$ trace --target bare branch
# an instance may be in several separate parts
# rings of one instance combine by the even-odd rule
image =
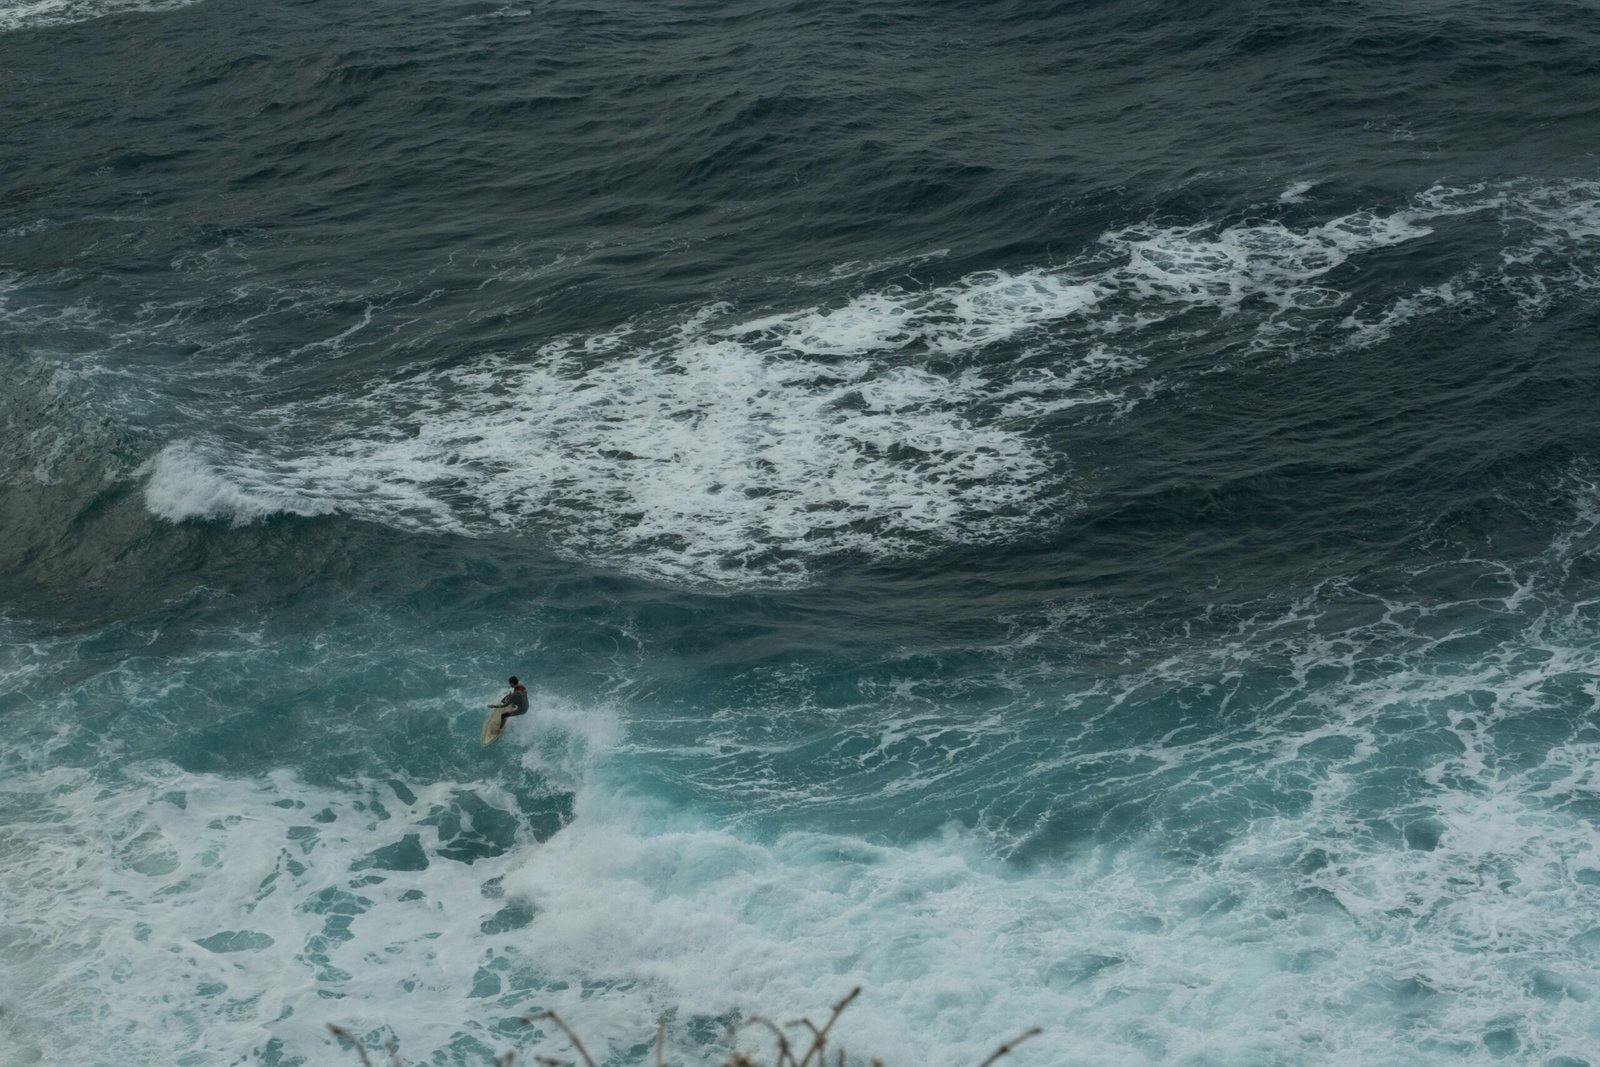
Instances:
[[[345,1040],[353,1044],[364,1067],[373,1067],[363,1043],[348,1031],[332,1023],[328,1023],[325,1027],[337,1038]]]
[[[742,1022],[737,1029],[752,1025],[762,1025],[771,1031],[777,1040],[779,1052],[774,1067],[783,1067],[785,1061],[794,1064],[794,1058],[787,1037],[779,1027],[764,1016],[756,1015],[751,1015]]]
[[[566,1035],[587,1066],[588,1067],[597,1067],[579,1038],[554,1010],[544,1010],[521,1018],[521,1023],[525,1025],[544,1019],[548,1019],[556,1024]]]
[[[814,1054],[823,1054],[825,1050],[826,1036],[844,1010],[861,992],[861,987],[857,986],[834,1006],[829,1021],[816,1034],[812,1045],[803,1058],[798,1061],[797,1067],[806,1067]],[[824,1062],[819,1055],[819,1064]]]
[[[827,1040],[843,1012],[863,991],[858,985],[834,1005],[825,1024],[818,1028],[808,1017],[794,1020],[781,1027],[765,1016],[754,1014],[727,1028],[727,1040],[733,1046],[740,1030],[752,1026],[765,1027],[777,1041],[777,1055],[771,1067],[827,1067]],[[522,1025],[548,1020],[560,1029],[581,1058],[584,1067],[597,1067],[594,1060],[574,1030],[554,1010],[544,1009],[519,1017]],[[362,1067],[374,1067],[364,1042],[346,1029],[331,1022],[325,1027],[337,1041],[348,1043],[358,1054]],[[992,1067],[1024,1042],[1042,1034],[1041,1027],[1033,1027],[1002,1045],[978,1067]],[[653,1067],[666,1067],[665,1046],[668,1018],[665,1013],[658,1018],[654,1047]],[[804,1026],[812,1037],[804,1055],[796,1059],[795,1048],[784,1030]],[[391,1067],[406,1067],[398,1051],[396,1040],[386,1037],[381,1041]],[[734,1048],[724,1067],[761,1067],[749,1055]],[[576,1063],[536,1054],[532,1062],[539,1067],[579,1067]],[[494,1060],[495,1067],[513,1067],[517,1053],[509,1049]],[[835,1067],[848,1067],[845,1048],[839,1046],[836,1050]],[[869,1067],[885,1067],[881,1059],[871,1058]]]
[[[1040,1027],[1034,1027],[1008,1042],[1001,1045],[998,1050],[982,1063],[979,1067],[990,1067],[998,1060],[1012,1052],[1022,1042],[1039,1035],[1042,1031]]]

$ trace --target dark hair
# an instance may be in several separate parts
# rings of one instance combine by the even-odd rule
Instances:
[[[517,676],[511,676],[508,683],[514,686],[519,684]]]

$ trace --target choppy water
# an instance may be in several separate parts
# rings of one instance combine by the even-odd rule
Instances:
[[[725,1027],[752,1012],[815,1016],[860,983],[838,1033],[852,1056],[963,1067],[1032,1024],[1045,1029],[1010,1060],[1030,1065],[1600,1064],[1600,343],[1600,113],[1594,109],[1600,14],[1577,3],[535,4],[0,2],[0,345],[0,1064],[353,1064],[323,1024],[398,1042],[409,1063],[479,1064],[501,1051],[568,1056],[560,1035],[514,1024],[530,1008],[557,1009],[609,1065],[647,1061],[660,1014],[677,1064],[726,1057]],[[532,681],[533,710],[492,750],[477,746],[483,708],[513,671]]]

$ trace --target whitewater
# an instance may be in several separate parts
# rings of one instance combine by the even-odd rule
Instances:
[[[655,1062],[687,1066],[776,1053],[763,1019],[817,1021],[858,986],[831,1039],[849,1062],[972,1067],[1035,1026],[1004,1061],[1017,1067],[1264,1067],[1348,1064],[1600,1066],[1600,437],[1596,434],[1600,197],[1589,95],[1600,20],[1574,5],[907,5],[713,5],[32,0],[0,5],[8,166],[0,186],[0,1066],[357,1064],[330,1026],[439,1067],[577,1055],[560,1027],[524,1016],[555,1010],[603,1067]],[[529,682],[532,709],[486,749],[478,729],[512,673]]]

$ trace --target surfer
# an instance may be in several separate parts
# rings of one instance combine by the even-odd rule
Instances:
[[[493,708],[501,712],[498,723],[494,731],[497,735],[510,717],[526,714],[529,704],[526,687],[520,684],[517,676],[510,676],[509,681],[511,689]]]

